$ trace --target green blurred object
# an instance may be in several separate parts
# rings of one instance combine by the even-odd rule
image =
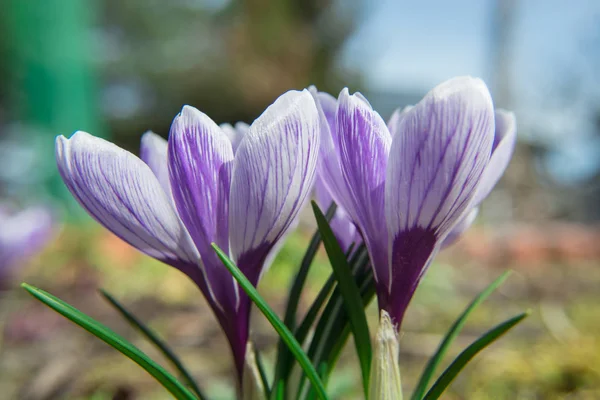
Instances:
[[[71,206],[76,204],[65,188],[58,174],[54,159],[54,137],[60,134],[68,136],[76,130],[86,130],[102,137],[103,131],[98,114],[98,83],[93,64],[94,47],[93,32],[93,21],[96,10],[96,0],[50,0],[27,2],[16,0],[7,0],[1,8],[6,32],[4,47],[6,51],[8,81],[7,103],[10,113],[23,127],[24,132],[18,131],[19,143],[34,143],[38,152],[35,167],[52,168],[52,172],[43,176],[43,186],[46,191]]]

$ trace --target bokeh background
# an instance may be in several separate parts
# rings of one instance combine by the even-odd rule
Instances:
[[[453,384],[447,399],[600,399],[600,3],[593,0],[428,0],[424,1],[312,0],[3,0],[0,4],[0,201],[18,209],[40,204],[51,209],[57,225],[46,249],[14,268],[0,299],[0,392],[5,399],[163,399],[169,396],[144,372],[115,351],[27,296],[17,285],[23,280],[52,292],[115,329],[158,360],[163,361],[98,295],[98,287],[111,292],[168,340],[215,399],[231,399],[233,392],[226,342],[198,290],[182,274],[139,254],[93,222],[72,200],[58,177],[54,159],[54,137],[83,129],[137,153],[141,134],[150,129],[166,137],[171,121],[184,104],[194,105],[218,122],[253,121],[282,91],[314,85],[335,95],[345,86],[364,94],[385,119],[395,108],[416,102],[433,86],[456,75],[478,75],[488,83],[497,106],[516,111],[520,143],[505,176],[483,206],[476,225],[432,266],[409,309],[401,341],[401,364],[405,388],[409,390],[446,329],[471,298],[506,268],[515,270],[509,281],[476,312],[453,350],[455,354],[486,328],[527,307],[533,312],[527,321],[477,358]],[[261,292],[277,311],[285,306],[285,289],[293,278],[314,225],[308,212],[259,286]],[[341,360],[332,384],[339,399],[360,398],[356,386],[359,375],[350,350]],[[256,312],[252,338],[268,358],[277,337]],[[307,306],[330,270],[322,253],[313,269],[303,306]]]

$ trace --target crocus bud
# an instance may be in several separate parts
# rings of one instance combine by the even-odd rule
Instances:
[[[241,399],[246,400],[263,400],[266,398],[265,391],[257,364],[254,350],[251,343],[249,342],[246,348],[245,362],[243,374]]]
[[[402,394],[400,373],[399,366],[399,348],[398,335],[389,315],[386,311],[382,310],[380,316],[380,322],[375,339],[374,352],[371,371],[369,394],[369,400],[402,400]]]

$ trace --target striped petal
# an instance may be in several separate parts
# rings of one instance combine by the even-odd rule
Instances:
[[[490,156],[493,141],[494,117],[491,98],[486,86],[481,80],[467,77],[453,79],[442,84],[431,91],[419,104],[408,111],[396,126],[388,167],[386,191],[386,217],[391,240],[400,232],[417,227],[432,231],[440,238],[462,217],[474,195]]]
[[[350,204],[350,195],[343,177],[338,152],[336,148],[337,138],[337,133],[335,117],[337,110],[337,100],[329,94],[318,91],[313,85],[309,89],[317,107],[319,115],[319,122],[321,137],[318,172],[324,186],[328,188],[329,193],[338,206],[344,208]],[[324,211],[330,205],[322,205]]]
[[[217,302],[225,308],[234,309],[237,301],[237,290],[232,277],[222,265],[211,246],[213,242],[227,253],[229,248],[228,209],[233,153],[231,144],[225,133],[210,118],[193,107],[185,106],[173,122],[171,127],[168,146],[169,169],[174,201],[179,214],[201,255],[205,267],[208,283]]]
[[[339,159],[344,183],[348,194],[348,198],[340,198],[342,207],[346,210],[360,230],[369,250],[374,269],[374,276],[378,282],[388,280],[387,241],[387,233],[385,229],[384,201],[386,170],[391,142],[390,133],[384,121],[360,95],[349,95],[348,90],[344,89],[339,96],[336,117],[337,143],[335,144]]]
[[[257,283],[262,266],[269,251],[288,229],[309,196],[315,178],[319,147],[319,118],[314,102],[307,90],[302,92],[289,91],[278,98],[251,126],[237,151],[234,164],[230,200],[230,239],[232,255],[240,267],[254,284]]]
[[[362,243],[362,239],[356,227],[349,216],[341,206],[337,206],[335,214],[331,220],[330,225],[343,251],[347,251],[352,244],[358,245]],[[324,213],[330,206],[334,202],[332,197],[320,176],[318,176],[315,183],[315,198],[318,205]]]
[[[391,278],[387,285],[388,293],[380,297],[380,306],[390,313],[396,323],[400,323],[417,285],[447,234],[469,211],[484,170],[489,161],[493,140],[494,118],[492,101],[486,86],[480,79],[467,78],[454,78],[436,87],[418,104],[402,115],[395,127],[387,172],[385,209],[389,238],[390,270]]]
[[[445,248],[450,246],[456,242],[462,235],[474,222],[478,214],[479,207],[474,208],[454,226],[450,232],[444,239],[442,243],[441,248]]]
[[[104,140],[80,131],[74,134],[69,140],[60,135],[56,140],[56,157],[59,171],[67,187],[82,206],[101,224],[128,243],[154,258],[175,266],[199,264],[199,256],[165,192],[150,168],[141,160],[132,154]]]
[[[511,112],[498,109],[495,113],[495,133],[491,158],[485,169],[484,174],[479,185],[473,204],[478,205],[487,197],[504,173],[512,157],[516,142],[516,120],[515,115]]]
[[[221,124],[220,127],[229,139],[231,143],[234,153],[236,152],[242,139],[249,130],[249,125],[243,122],[237,122],[234,127],[228,123]]]
[[[171,195],[170,183],[167,159],[167,142],[165,139],[151,131],[147,131],[141,138],[140,157],[150,168],[167,194]]]

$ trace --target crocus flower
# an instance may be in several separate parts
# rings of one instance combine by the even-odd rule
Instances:
[[[6,287],[8,278],[18,264],[41,250],[53,236],[53,219],[49,210],[43,207],[38,206],[29,208],[19,211],[13,211],[10,207],[0,205],[0,288]]]
[[[504,111],[495,112],[488,89],[481,80],[468,77],[450,79],[430,91],[420,103],[394,113],[387,125],[361,94],[350,95],[347,89],[342,90],[337,100],[326,94],[313,92],[321,116],[322,140],[319,173],[337,204],[345,210],[357,226],[368,249],[374,273],[380,310],[387,312],[399,329],[405,311],[421,278],[434,257],[452,233],[456,238],[474,219],[475,209],[491,190],[502,174],[511,157],[515,134],[514,115]]]
[[[60,172],[66,185],[84,208],[99,222],[118,236],[143,252],[184,272],[199,286],[226,334],[232,350],[239,378],[241,382],[249,330],[250,300],[238,286],[211,248],[212,242],[228,253],[253,284],[257,285],[267,260],[274,247],[290,227],[309,195],[315,178],[320,138],[318,116],[314,101],[308,92],[290,91],[281,96],[249,127],[239,142],[230,140],[228,128],[219,127],[207,116],[193,107],[185,106],[172,123],[168,143],[155,134],[147,133],[142,139],[140,159],[110,143],[83,132],[77,132],[69,139],[59,136],[56,143],[56,155]],[[233,143],[237,148],[234,155]]]

